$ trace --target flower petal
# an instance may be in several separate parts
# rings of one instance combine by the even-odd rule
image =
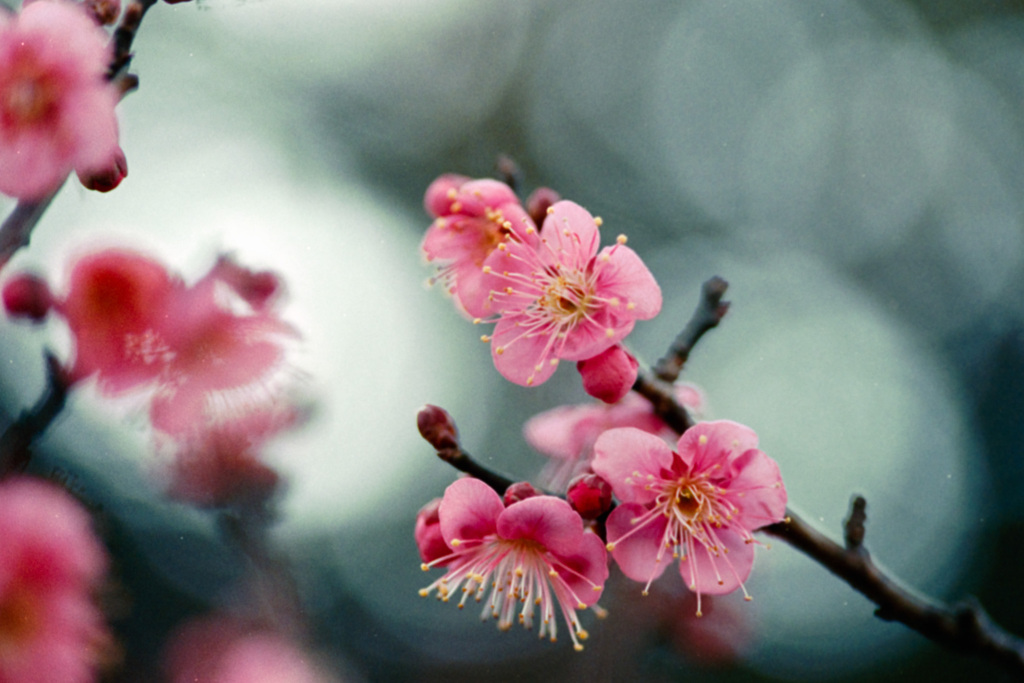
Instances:
[[[726,528],[714,530],[719,544],[717,553],[696,542],[693,557],[684,558],[680,563],[680,573],[687,586],[695,592],[712,595],[729,593],[738,588],[750,575],[754,559],[754,543],[745,541],[739,533]]]
[[[597,285],[603,296],[619,298],[623,304],[620,309],[624,315],[628,313],[631,318],[645,320],[655,317],[660,311],[662,304],[662,296],[660,288],[650,271],[637,254],[627,246],[617,244],[603,249],[596,260],[599,265]],[[627,310],[627,304],[632,306]]]
[[[664,515],[657,514],[646,523],[638,528],[635,521],[650,512],[644,506],[633,504],[627,504],[616,507],[609,516],[606,526],[609,543],[613,545],[612,556],[624,574],[634,580],[644,582],[652,581],[660,576],[673,559],[671,552],[664,549],[663,539],[668,521]]]
[[[660,479],[662,471],[671,467],[674,456],[669,446],[659,437],[633,427],[624,427],[604,431],[594,445],[595,456],[591,468],[611,485],[615,494],[621,502],[644,504],[651,502],[656,498],[657,492],[646,487],[648,475]]]
[[[730,501],[739,508],[740,512],[735,519],[736,524],[752,530],[780,521],[785,517],[787,495],[777,463],[760,450],[750,449],[742,454],[734,461],[733,466],[738,473],[729,484],[728,488]]]
[[[720,420],[699,423],[688,429],[678,440],[677,451],[687,466],[694,472],[699,472],[715,466],[732,466],[732,461],[745,451],[758,448],[758,437],[751,428],[729,420]]]
[[[440,525],[443,538],[451,547],[453,540],[471,540],[481,539],[496,532],[496,521],[505,508],[500,496],[486,484],[477,479],[466,477],[455,481],[447,488],[439,508]]]
[[[543,495],[528,498],[511,505],[502,512],[498,518],[496,527],[499,537],[506,540],[527,540],[537,542],[550,552],[559,555],[568,555],[576,552],[581,542],[583,531],[582,519],[565,500],[552,496]]]

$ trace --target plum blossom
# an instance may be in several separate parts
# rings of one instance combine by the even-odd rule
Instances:
[[[753,530],[784,519],[787,498],[777,464],[757,447],[757,436],[750,428],[731,421],[715,421],[695,424],[679,438],[675,452],[659,437],[635,428],[618,428],[604,432],[594,445],[593,471],[609,482],[621,504],[613,510],[607,521],[608,549],[626,576],[646,583],[645,591],[664,571],[670,558],[678,558],[684,583],[697,594],[697,611],[700,615],[700,594],[723,594],[741,588],[751,572],[754,556]]]
[[[119,96],[114,86],[104,76],[111,56],[107,37],[81,5],[61,0],[42,0],[25,6],[18,16],[0,13],[0,192],[23,199],[38,199],[55,190],[73,169],[89,177],[100,169],[108,169],[120,152],[115,109]]]
[[[223,256],[206,275],[190,287],[155,259],[129,250],[111,249],[84,255],[72,266],[67,294],[53,305],[66,320],[75,343],[71,376],[75,381],[95,376],[102,393],[115,394],[144,385],[156,389],[151,404],[151,418],[156,429],[173,436],[191,437],[195,430],[217,417],[216,399],[224,399],[230,392],[255,387],[260,389],[272,372],[283,365],[284,341],[297,333],[278,317],[265,273],[251,273]]]
[[[677,439],[676,434],[655,414],[649,401],[632,391],[615,404],[594,403],[562,406],[536,415],[526,422],[523,429],[524,437],[531,447],[552,460],[540,474],[540,483],[551,490],[562,491],[573,477],[588,470],[593,456],[593,446],[600,434],[609,429],[620,427],[634,427],[656,435],[667,441]],[[683,382],[675,384],[674,391],[677,401],[693,415],[699,415],[704,411],[706,400],[702,391],[695,385]]]
[[[424,571],[435,566],[446,566],[447,574],[419,592],[425,597],[435,590],[439,599],[446,602],[454,595],[459,596],[460,609],[471,598],[484,603],[482,618],[494,617],[502,630],[510,629],[518,611],[518,621],[527,629],[532,628],[535,618],[540,619],[539,635],[555,641],[557,633],[557,608],[566,624],[576,650],[583,649],[579,641],[588,638],[575,611],[591,607],[600,615],[604,612],[596,605],[608,575],[604,545],[596,535],[585,530],[580,516],[563,499],[546,495],[532,496],[506,506],[499,495],[482,481],[463,477],[447,488],[438,509],[441,534],[449,552],[423,564]],[[417,534],[421,555],[428,558],[437,554],[423,545],[430,542],[430,534]]]
[[[662,294],[651,273],[633,250],[625,246],[625,236],[620,236],[615,245],[599,250],[599,220],[572,201],[560,201],[550,207],[537,240],[531,233],[499,244],[484,263],[485,281],[496,316],[494,333],[482,339],[491,343],[492,357],[498,372],[511,381],[524,386],[538,385],[549,379],[560,359],[579,361],[595,357],[621,341],[632,331],[636,320],[651,319],[661,310]]]
[[[107,561],[105,550],[93,534],[87,513],[70,495],[53,485],[27,478],[15,478],[0,483],[0,657],[0,682],[47,683],[51,681],[82,683],[95,680],[95,671],[109,642],[100,611],[92,599],[106,571]]]
[[[437,280],[442,281],[459,306],[471,317],[486,316],[493,312],[488,297],[491,291],[485,286],[482,268],[487,257],[514,232],[536,232],[536,226],[522,207],[517,196],[509,186],[499,181],[488,179],[473,180],[461,175],[447,174],[440,177],[429,186],[424,199],[425,210],[436,218],[424,237],[421,249],[427,260],[443,262]]]

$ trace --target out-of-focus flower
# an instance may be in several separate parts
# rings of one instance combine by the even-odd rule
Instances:
[[[169,683],[328,683],[334,680],[315,662],[313,657],[290,639],[264,626],[252,625],[227,617],[210,617],[187,623],[174,634],[166,652],[165,667]]]
[[[593,453],[593,444],[604,431],[617,427],[635,427],[656,435],[668,441],[676,438],[675,433],[655,414],[649,401],[635,393],[629,393],[619,402],[612,405],[597,403],[563,406],[538,414],[524,424],[524,437],[531,447],[553,460],[545,468],[540,477],[541,485],[562,492],[570,479],[580,473],[588,470]],[[706,401],[700,389],[689,383],[679,383],[673,388],[678,402],[694,415],[699,415],[703,412]]]
[[[508,185],[492,179],[472,180],[464,176],[449,174],[440,177],[429,186],[424,199],[424,206],[428,213],[436,218],[424,237],[421,248],[428,261],[442,261],[438,278],[459,305],[470,317],[483,317],[493,312],[489,298],[490,291],[483,282],[483,267],[485,259],[514,232],[536,232],[536,226],[523,209],[518,198]]]
[[[75,342],[74,359],[71,374],[76,381],[96,375],[100,391],[116,393],[144,385],[156,386],[151,412],[154,427],[170,435],[191,438],[195,430],[218,416],[211,400],[226,391],[261,385],[270,373],[282,365],[285,338],[295,336],[295,330],[278,318],[265,293],[253,294],[240,266],[224,258],[194,285],[189,286],[154,259],[132,251],[112,249],[83,256],[73,265],[67,295],[55,305],[67,322]]]
[[[87,173],[108,167],[119,151],[117,125],[114,109],[119,97],[115,87],[106,81],[105,74],[111,56],[107,37],[82,6],[61,0],[41,0],[27,5],[16,18],[0,12],[0,192],[23,199],[38,199],[57,188],[71,170]]]
[[[637,254],[625,245],[625,238],[621,235],[616,244],[599,251],[599,222],[583,208],[571,201],[561,201],[550,207],[538,240],[511,239],[498,245],[484,264],[485,281],[498,322],[492,335],[483,339],[491,342],[492,357],[499,372],[510,381],[527,386],[542,384],[555,370],[559,359],[578,361],[591,358],[617,344],[631,332],[636,320],[653,318],[662,308],[661,290]]]
[[[109,640],[101,614],[93,599],[107,566],[105,551],[92,532],[88,515],[77,502],[62,490],[50,484],[26,478],[15,478],[0,483],[0,681],[7,683],[49,683],[53,681],[80,683],[92,681]]]
[[[697,594],[697,611],[700,615],[700,594],[724,594],[740,588],[751,572],[754,556],[753,530],[783,520],[787,498],[777,464],[757,448],[757,436],[751,429],[729,420],[695,424],[680,437],[675,452],[661,439],[641,430],[627,427],[605,431],[594,445],[593,471],[609,482],[621,504],[613,510],[607,521],[608,548],[625,575],[648,586],[663,573],[671,558],[680,558],[680,572],[687,586]]]
[[[576,366],[581,375],[584,390],[590,395],[606,403],[615,403],[622,399],[631,389],[637,378],[639,365],[636,359],[618,343],[594,357],[579,361]]]
[[[499,495],[478,479],[464,478],[456,481],[447,488],[438,510],[441,532],[450,552],[423,565],[424,570],[441,565],[449,569],[445,575],[419,593],[425,597],[436,590],[440,600],[448,601],[452,595],[460,596],[460,608],[471,598],[484,603],[482,618],[494,617],[502,630],[510,629],[515,618],[528,629],[532,628],[535,617],[539,619],[539,636],[555,640],[557,632],[557,612],[561,612],[576,650],[582,649],[580,641],[587,637],[575,611],[589,606],[603,614],[596,604],[608,575],[607,559],[603,543],[595,534],[585,531],[581,517],[562,499],[544,495],[533,496],[506,506]]]

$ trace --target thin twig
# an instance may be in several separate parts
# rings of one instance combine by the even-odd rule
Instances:
[[[42,199],[29,201],[25,200],[19,201],[15,208],[0,226],[0,271],[17,251],[29,244],[33,230],[45,211],[51,203],[59,189],[59,186]]]
[[[728,311],[729,302],[721,301],[729,285],[722,277],[714,276],[702,284],[701,298],[690,320],[674,341],[665,357],[659,360],[655,367],[655,375],[663,381],[670,383],[677,379],[693,348],[705,333],[718,325]]]
[[[765,527],[761,530],[786,542],[820,564],[877,605],[876,616],[887,621],[897,621],[944,646],[960,652],[979,655],[998,663],[1024,679],[1024,642],[994,624],[974,598],[970,598],[951,606],[915,593],[901,585],[876,565],[863,545],[866,501],[860,496],[853,498],[850,514],[844,526],[845,547],[841,546],[811,526],[791,510],[787,510],[787,517],[784,521]]]
[[[9,425],[0,436],[0,479],[23,472],[31,460],[31,443],[42,435],[60,413],[65,405],[71,383],[57,358],[47,352],[46,359],[48,376],[47,385],[42,395],[33,408],[22,412],[18,419]]]
[[[641,369],[631,389],[644,397],[652,404],[654,413],[668,426],[677,433],[681,434],[696,423],[688,412],[676,399],[671,384],[656,377],[648,371]]]

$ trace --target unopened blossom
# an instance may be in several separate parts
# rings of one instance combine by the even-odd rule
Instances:
[[[27,478],[13,478],[0,483],[0,683],[84,683],[95,680],[97,667],[109,641],[94,595],[108,566],[105,551],[93,533],[88,514],[69,494],[51,484]]]
[[[731,421],[702,422],[688,429],[678,440],[675,451],[660,438],[641,430],[627,427],[605,431],[594,445],[593,471],[610,483],[620,503],[607,519],[608,549],[625,575],[649,586],[676,557],[684,583],[698,595],[697,611],[700,615],[700,594],[725,594],[742,587],[753,566],[755,541],[752,531],[784,519],[787,498],[777,464],[757,447],[757,436],[750,428]]]
[[[488,298],[490,292],[483,280],[483,265],[488,256],[513,233],[536,233],[536,226],[526,213],[512,189],[504,183],[489,179],[472,180],[464,176],[450,174],[441,176],[429,186],[424,199],[425,210],[436,218],[422,241],[421,249],[427,260],[441,262],[437,280],[442,281],[459,306],[471,317],[483,317],[493,312]]]
[[[120,95],[105,77],[111,55],[107,36],[81,5],[61,0],[40,0],[25,6],[18,16],[0,12],[0,192],[22,199],[39,199],[57,188],[72,170],[87,174],[107,167],[119,151],[115,106]]]
[[[177,630],[170,640],[165,657],[165,669],[168,683],[328,683],[333,680],[307,651],[291,639],[263,625],[249,624],[241,620],[225,616],[215,616],[188,622]]]
[[[455,596],[461,609],[470,599],[483,604],[482,618],[494,617],[502,630],[509,629],[516,620],[529,630],[537,620],[539,637],[557,638],[559,612],[566,625],[575,648],[582,649],[581,641],[588,637],[575,612],[589,607],[603,614],[596,604],[608,575],[605,546],[596,535],[585,530],[580,516],[563,499],[545,495],[533,496],[506,506],[499,495],[483,482],[472,478],[462,478],[448,486],[438,510],[441,532],[450,552],[423,565],[424,571],[434,566],[444,566],[448,573],[420,592],[424,597],[436,591],[439,599],[446,602]]]
[[[34,322],[42,321],[48,314],[53,302],[53,297],[45,280],[36,274],[24,273],[11,278],[3,285],[1,296],[6,314],[14,318],[26,318]]]
[[[580,373],[584,390],[590,395],[606,403],[615,403],[624,398],[631,389],[637,378],[639,365],[637,360],[618,343],[592,358],[582,360],[577,363],[577,368]]]
[[[656,435],[667,441],[674,441],[678,436],[655,414],[650,401],[631,391],[616,404],[593,403],[563,406],[549,410],[534,416],[525,423],[523,430],[524,437],[531,447],[551,459],[540,476],[541,484],[555,491],[563,491],[571,478],[588,470],[593,454],[593,445],[602,432],[617,427],[634,427]],[[703,412],[706,401],[702,391],[693,384],[679,383],[673,388],[677,401],[692,414],[699,415]]]
[[[497,370],[510,381],[527,386],[541,384],[552,375],[560,359],[578,361],[594,357],[623,340],[632,330],[636,320],[651,319],[661,310],[661,291],[647,267],[620,235],[616,243],[599,251],[599,222],[588,211],[571,201],[561,201],[550,207],[538,239],[512,239],[499,245],[485,263],[486,281],[497,323],[492,335],[483,338],[491,343],[492,356]]]

